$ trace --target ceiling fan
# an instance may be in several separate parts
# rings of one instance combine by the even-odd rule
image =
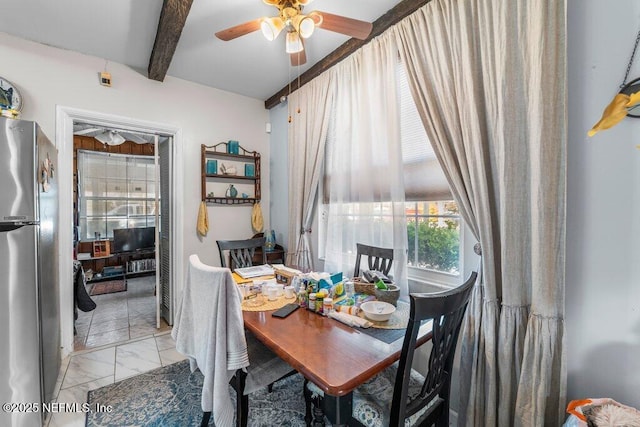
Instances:
[[[371,23],[325,12],[317,11],[312,11],[306,14],[302,13],[304,6],[308,5],[313,0],[262,0],[266,4],[274,6],[278,9],[278,16],[258,18],[217,32],[215,36],[224,41],[228,41],[247,34],[261,30],[266,39],[271,41],[277,38],[281,31],[286,30],[286,52],[290,54],[291,64],[295,66],[306,63],[306,56],[304,48],[304,40],[312,35],[316,27],[335,32],[359,39],[364,40],[368,37],[372,29]]]
[[[74,125],[74,134],[77,135],[91,136],[100,142],[107,145],[119,145],[127,141],[131,141],[137,144],[144,144],[152,142],[151,140],[135,133],[123,131],[119,131],[97,127],[86,127],[82,125]]]

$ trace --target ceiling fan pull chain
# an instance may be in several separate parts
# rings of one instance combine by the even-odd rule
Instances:
[[[630,72],[638,46],[640,42],[640,29],[637,34],[634,46],[626,71],[622,84],[621,83],[620,88],[623,88],[627,83],[628,76]]]
[[[291,92],[291,64],[289,64],[288,67],[288,89],[287,104],[287,108],[289,113],[288,118],[288,123],[292,123],[291,108],[290,98]]]
[[[301,89],[300,88],[300,66],[298,66],[297,69],[298,73],[298,77],[297,90]],[[298,96],[297,98],[298,102],[297,113],[300,114],[301,110],[299,103],[300,98]]]

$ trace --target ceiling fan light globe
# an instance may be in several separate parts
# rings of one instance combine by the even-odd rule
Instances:
[[[267,40],[271,41],[275,40],[284,27],[284,23],[280,17],[272,17],[270,18],[264,18],[260,24],[261,30],[264,36]]]
[[[299,34],[301,38],[306,38],[310,37],[313,33],[315,28],[315,23],[313,19],[307,16],[300,15],[300,19],[297,20],[296,25],[296,29]]]
[[[288,54],[301,52],[304,48],[301,40],[298,33],[295,31],[291,31],[287,33],[286,42],[286,51]]]

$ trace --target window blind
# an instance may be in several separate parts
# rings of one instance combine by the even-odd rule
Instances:
[[[452,196],[448,182],[437,159],[427,135],[410,90],[409,83],[404,66],[399,61],[396,71],[398,91],[400,98],[400,127],[403,162],[405,197],[406,201],[432,201],[451,200]]]
[[[421,119],[411,93],[406,72],[402,63],[398,62],[396,69],[396,82],[399,96],[400,126],[400,144],[402,144],[402,151],[405,197],[406,201],[440,201],[453,199],[448,183],[427,136]],[[340,170],[332,165],[330,156],[326,156],[323,190],[323,202],[329,204],[331,187],[330,183],[331,179],[340,179]],[[360,199],[358,195],[358,185],[364,185],[377,187],[384,179],[384,174],[379,174],[380,181],[372,180],[361,183],[348,183],[347,200],[354,202],[365,201]],[[327,131],[326,149],[328,154],[334,144],[341,144],[350,142],[341,140],[335,129],[335,108]],[[374,193],[380,195],[381,199],[376,201],[388,201],[389,196],[384,194],[383,190],[374,188]],[[372,165],[360,165],[354,162],[354,167],[366,167]]]

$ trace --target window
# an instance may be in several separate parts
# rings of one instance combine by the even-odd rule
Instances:
[[[78,192],[80,239],[85,240],[100,237],[112,238],[114,229],[155,226],[155,195],[157,190],[155,180],[155,167],[153,157],[145,156],[113,154],[80,150],[78,154]]]
[[[428,138],[410,91],[408,80],[403,65],[398,63],[396,74],[398,88],[400,113],[400,142],[402,146],[402,154],[408,248],[409,277],[436,282],[449,282],[459,275],[462,267],[460,262],[461,244],[461,219],[457,205],[454,201],[446,178]],[[350,192],[346,200],[353,202],[342,206],[341,216],[351,223],[355,224],[362,221],[374,224],[392,223],[392,213],[391,202],[372,202],[363,197],[363,189],[352,183],[349,187]],[[340,237],[329,235],[327,216],[330,208],[327,205],[321,207],[320,221],[321,235],[318,252],[323,256],[326,250],[325,238],[335,239]],[[340,170],[330,163],[329,158],[325,166],[325,178],[323,182],[323,200],[326,205],[331,199],[329,183],[332,177],[339,179]],[[327,137],[327,150],[333,144],[341,144],[331,119]],[[375,178],[356,183],[370,187],[376,187]],[[379,198],[385,201],[385,195],[375,191]],[[384,174],[380,174],[380,178],[384,180]],[[354,231],[358,227],[348,227]]]
[[[408,239],[408,266],[432,270],[439,272],[459,275],[460,267],[460,228],[461,224],[457,204],[453,201],[440,201],[436,202],[406,202],[407,231]]]
[[[428,138],[411,94],[404,66],[399,64],[397,72],[400,101],[400,120],[405,187],[408,246],[408,257],[409,275],[438,282],[442,280],[433,276],[430,272],[444,273],[456,276],[460,275],[461,223],[458,207],[453,199],[448,183]]]

